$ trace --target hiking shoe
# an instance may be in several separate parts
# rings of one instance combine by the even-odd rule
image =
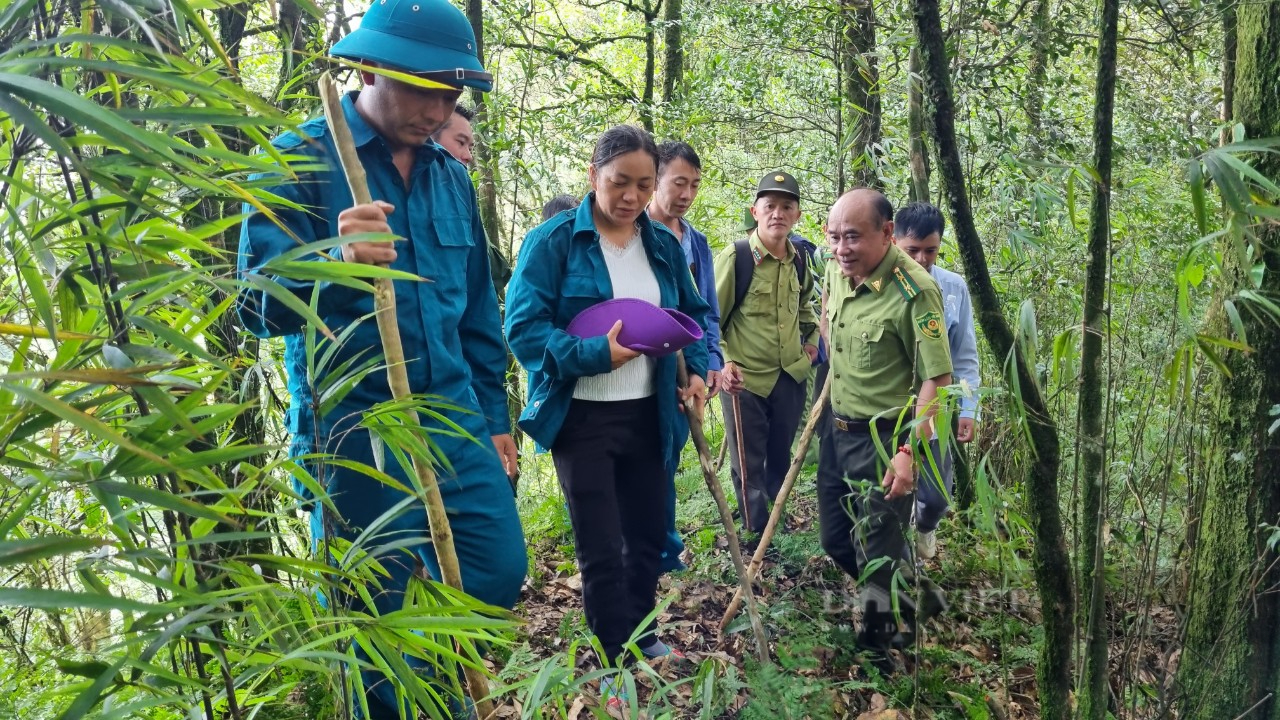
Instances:
[[[629,696],[623,679],[618,676],[610,676],[600,679],[600,695],[606,707],[616,709],[625,708],[629,703]]]
[[[646,659],[654,659],[665,658],[681,660],[687,660],[686,655],[681,651],[666,644],[658,639],[654,639],[650,644],[644,647],[640,648],[642,653]]]
[[[923,560],[931,560],[935,558],[937,553],[936,529],[930,531],[920,531],[917,533],[915,545],[917,556]]]
[[[873,668],[884,679],[889,679],[905,671],[905,666],[887,649],[863,647],[859,646],[855,660],[858,666],[859,674],[869,678],[868,668]]]

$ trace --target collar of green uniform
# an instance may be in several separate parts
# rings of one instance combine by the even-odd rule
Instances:
[[[885,256],[877,267],[862,283],[873,291],[878,293],[887,290],[891,284],[893,269],[898,262],[899,249],[891,243]]]
[[[763,258],[771,255],[770,251],[765,247],[756,230],[752,230],[748,237],[749,245],[751,249],[759,252],[759,257]],[[790,234],[785,242],[785,257],[778,262],[788,262],[793,261],[796,254],[795,246],[790,240]]]

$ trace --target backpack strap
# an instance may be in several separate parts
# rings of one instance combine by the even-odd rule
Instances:
[[[750,248],[749,239],[743,239],[735,242],[735,274],[734,295],[735,299],[734,306],[735,311],[742,303],[748,291],[754,273],[755,261]]]

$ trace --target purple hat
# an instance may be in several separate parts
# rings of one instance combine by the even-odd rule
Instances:
[[[674,353],[703,338],[703,331],[692,318],[676,310],[661,308],[646,301],[634,298],[614,298],[591,306],[574,317],[566,329],[569,334],[582,338],[606,335],[619,319],[624,323],[617,340],[623,346],[649,356],[660,357]]]

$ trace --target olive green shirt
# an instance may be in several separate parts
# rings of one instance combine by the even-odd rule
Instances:
[[[841,273],[838,263],[829,263],[825,282],[831,347],[832,409],[845,418],[869,419],[885,412],[896,413],[910,403],[924,380],[952,372],[952,366],[944,319],[941,292],[930,274],[895,246],[890,246],[885,258],[858,287]]]
[[[805,267],[803,284],[797,276],[796,263],[803,262],[790,240],[786,241],[786,257],[780,260],[772,256],[753,231],[749,238],[749,245],[755,264],[751,282],[740,306],[735,305],[736,249],[732,243],[717,255],[714,263],[716,288],[721,314],[721,341],[725,362],[734,362],[742,371],[745,389],[754,394],[767,397],[771,392],[781,372],[786,372],[799,382],[806,379],[811,363],[803,348],[805,344],[818,345],[818,335],[813,278]]]

